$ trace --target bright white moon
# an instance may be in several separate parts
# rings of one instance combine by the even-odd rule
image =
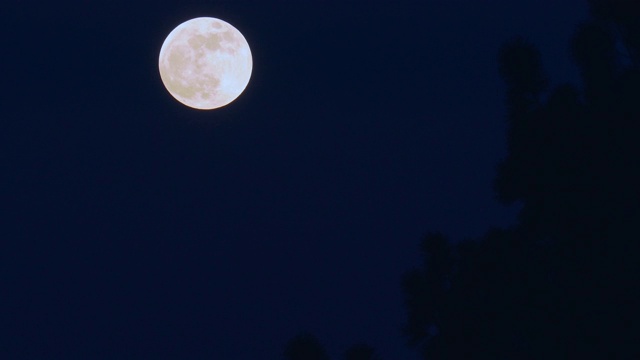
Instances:
[[[183,104],[193,108],[207,110],[221,107],[228,104],[237,98],[245,89],[249,81],[252,70],[252,58],[249,46],[243,35],[234,27],[228,23],[219,19],[207,17],[201,17],[186,21],[178,26],[168,35],[161,48],[159,59],[159,69],[162,80],[166,88],[173,97]]]

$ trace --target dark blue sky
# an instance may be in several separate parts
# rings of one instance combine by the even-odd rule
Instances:
[[[362,341],[374,346],[384,359],[411,359],[400,332],[404,319],[400,281],[403,273],[420,262],[418,242],[428,231],[442,231],[457,240],[480,235],[491,226],[506,226],[515,220],[515,211],[495,203],[491,189],[495,165],[505,155],[504,90],[497,69],[497,52],[504,42],[521,34],[539,46],[553,82],[576,81],[577,75],[568,58],[567,42],[577,23],[586,19],[586,5],[577,0],[362,2],[226,2],[208,1],[112,2],[101,6],[92,1],[61,3],[10,0],[2,22],[3,37],[0,124],[2,232],[0,246],[0,352],[13,359],[75,358],[90,359],[280,359],[285,342],[302,330],[314,332],[336,358],[350,345]],[[164,90],[156,61],[165,36],[181,22],[200,16],[219,17],[242,31],[253,51],[254,71],[247,89],[234,103],[207,113],[182,106]]]

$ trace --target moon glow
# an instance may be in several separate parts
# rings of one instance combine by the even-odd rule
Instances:
[[[243,35],[234,27],[228,23],[219,19],[207,17],[201,17],[186,21],[178,26],[167,36],[160,50],[159,63],[160,76],[165,87],[174,98],[185,105],[197,109],[207,110],[222,107],[235,100],[245,89],[249,81],[252,70],[252,58],[249,46]]]

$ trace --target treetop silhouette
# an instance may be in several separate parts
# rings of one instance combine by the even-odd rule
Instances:
[[[423,268],[407,272],[403,282],[408,319],[404,331],[409,344],[420,349],[425,359],[568,358],[631,358],[640,356],[640,343],[631,335],[639,332],[638,292],[634,290],[640,271],[638,258],[640,233],[640,72],[638,64],[640,33],[640,10],[635,2],[618,0],[591,0],[592,19],[578,28],[569,46],[572,58],[580,71],[582,82],[578,85],[564,84],[551,88],[538,51],[533,44],[520,37],[505,44],[499,55],[499,71],[507,86],[508,155],[498,166],[494,186],[497,198],[505,204],[519,202],[523,205],[516,225],[509,229],[493,229],[479,239],[454,245],[443,234],[427,234],[422,244],[425,261]]]

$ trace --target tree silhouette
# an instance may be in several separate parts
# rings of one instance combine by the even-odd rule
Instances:
[[[345,353],[345,360],[379,360],[380,358],[375,354],[375,350],[371,347],[365,344],[357,344],[348,349]]]
[[[499,54],[500,72],[507,86],[508,155],[498,166],[494,187],[498,199],[505,204],[519,202],[523,205],[517,225],[510,229],[493,229],[479,239],[454,245],[441,234],[429,234],[423,242],[424,267],[405,274],[403,286],[407,311],[405,335],[410,345],[417,346],[428,359],[565,358],[640,358],[640,342],[635,334],[640,333],[639,292],[634,289],[640,275],[640,82],[640,13],[630,0],[590,0],[592,19],[578,28],[570,44],[571,54],[583,78],[580,86],[560,85],[551,90],[536,47],[520,37],[506,44]]]
[[[285,347],[284,356],[286,360],[328,360],[329,358],[324,348],[314,335],[307,333],[301,333],[290,340]]]
[[[624,56],[636,67],[640,66],[640,19],[638,16],[638,5],[636,1],[630,0],[589,0],[588,2],[595,20],[605,24],[620,37],[625,48]]]
[[[329,358],[324,347],[322,345],[314,335],[309,333],[301,333],[289,340],[285,348],[284,354],[285,360],[328,360]],[[374,348],[366,344],[361,343],[352,346],[344,352],[344,360],[380,360],[376,353]]]
[[[424,341],[429,341],[434,334],[433,326],[437,321],[438,313],[437,309],[443,307],[444,296],[448,285],[449,277],[453,269],[453,259],[451,249],[445,236],[439,233],[428,234],[422,244],[422,250],[425,261],[425,271],[416,269],[406,274],[403,285],[404,289],[412,289],[406,293],[406,301],[409,314],[406,329],[410,345],[417,345]]]

